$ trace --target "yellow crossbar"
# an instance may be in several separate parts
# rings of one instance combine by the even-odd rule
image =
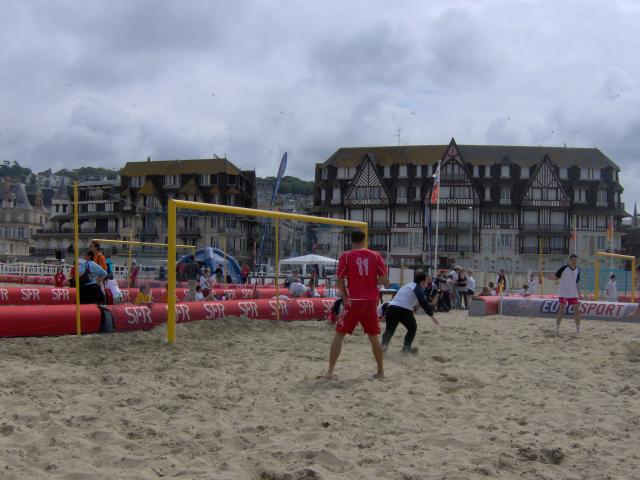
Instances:
[[[113,240],[109,239],[94,239],[91,241],[96,241],[100,243],[124,244],[129,245],[154,246],[158,246],[167,247],[170,245],[167,243],[143,242],[137,241]],[[187,245],[177,244],[176,248],[196,249],[196,246],[191,245]]]
[[[210,212],[285,220],[291,220],[309,223],[334,225],[350,227],[361,229],[365,235],[365,246],[368,239],[368,224],[365,222],[337,219],[307,215],[255,209],[171,199],[168,205],[168,218],[167,222],[168,242],[167,262],[168,266],[168,291],[167,342],[172,345],[176,340],[176,317],[175,313],[176,297],[176,234],[177,208]],[[279,265],[276,263],[276,277],[279,272]]]

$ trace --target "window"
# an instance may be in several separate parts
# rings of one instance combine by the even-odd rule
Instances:
[[[568,168],[566,167],[561,167],[559,170],[559,178],[562,179],[568,179]]]
[[[59,213],[59,210],[60,206],[61,205],[57,204],[55,206],[55,212],[58,213]]]
[[[345,179],[351,178],[355,172],[355,168],[351,167],[338,167],[338,178]]]
[[[500,196],[501,203],[505,203],[506,204],[510,203],[511,197],[511,192],[510,187],[501,187],[501,198]]]
[[[580,179],[583,180],[601,180],[601,170],[596,168],[586,168],[584,167],[580,169]]]
[[[212,185],[218,185],[219,181],[219,175],[217,174],[212,174],[210,178],[211,184]]]
[[[550,240],[550,246],[552,250],[552,251],[559,252],[564,250],[565,246],[565,242],[564,238],[560,237],[550,237],[549,242]]]
[[[541,200],[542,198],[542,189],[540,188],[533,188],[532,191],[532,196],[533,200]]]
[[[87,206],[87,212],[96,212],[96,204],[94,203],[89,203]]]
[[[235,175],[227,175],[227,185],[236,185],[237,183],[237,176]]]
[[[521,168],[521,175],[520,175],[522,179],[529,179],[530,177],[530,167],[526,166],[522,167]]]
[[[607,237],[605,236],[598,236],[597,239],[597,249],[601,251],[605,250],[607,247],[606,242],[607,244]]]
[[[326,168],[322,168],[321,171],[321,176],[322,180],[327,180],[328,178],[328,169]]]
[[[114,210],[114,206],[113,202],[107,202],[105,205],[105,211],[108,212],[113,212]]]
[[[237,205],[237,196],[233,194],[229,194],[228,197],[228,204],[229,206],[233,206]]]
[[[545,189],[543,193],[544,193],[545,200],[552,200],[554,201],[558,199],[558,190],[556,189]]]
[[[510,234],[499,233],[497,236],[497,245],[498,249],[502,248],[503,249],[508,249],[513,248],[513,236],[514,235]]]
[[[407,232],[400,232],[398,233],[393,233],[392,236],[392,246],[395,247],[408,247],[409,245],[409,233]]]
[[[211,184],[210,179],[210,175],[208,174],[204,174],[199,176],[199,184],[203,186],[207,186]]]
[[[504,212],[500,212],[499,214],[499,218],[498,223],[501,225],[507,225],[511,226],[513,218],[513,214],[512,213]]]
[[[487,201],[491,201],[491,189],[489,186],[485,186],[484,189],[484,200]]]
[[[145,177],[143,176],[135,176],[131,177],[131,186],[134,187],[139,187],[143,186]]]
[[[402,178],[406,178],[407,176],[407,165],[400,165],[399,168],[399,177]]]
[[[390,178],[391,176],[390,170],[390,166],[384,166],[383,173],[383,177],[386,178]]]
[[[422,176],[422,166],[418,165],[417,167],[416,165],[416,172],[415,177],[417,178],[421,178]]]
[[[487,228],[491,227],[491,220],[492,214],[488,212],[485,212],[483,216],[484,220],[483,225],[486,229]]]
[[[574,191],[574,202],[577,203],[586,203],[586,190],[584,189],[576,188]]]
[[[334,203],[338,203],[340,202],[341,190],[339,187],[335,187],[333,188],[332,197],[332,202]]]
[[[605,189],[599,189],[597,193],[597,206],[606,206],[608,205],[607,194],[607,190]]]
[[[399,201],[403,201],[400,199],[403,199],[406,203],[407,195],[407,187],[405,186],[398,186],[397,189],[397,200]]]
[[[478,165],[474,165],[473,168],[473,177],[478,178],[480,177],[479,171],[479,167]]]
[[[589,227],[589,219],[588,215],[580,215],[581,219],[580,225],[582,229],[588,229]]]
[[[510,165],[502,165],[501,168],[501,177],[504,178],[509,178],[510,176]]]
[[[407,211],[402,211],[400,210],[395,212],[395,224],[397,225],[401,225],[405,226],[408,225],[409,221],[409,212]]]
[[[180,186],[180,176],[178,175],[165,175],[164,180],[164,185],[167,186]]]
[[[420,186],[416,186],[418,187],[415,187],[415,199],[416,201],[420,201],[421,199],[421,190]]]
[[[326,193],[325,189],[321,189],[320,193],[321,201],[322,202],[324,202],[326,199]]]

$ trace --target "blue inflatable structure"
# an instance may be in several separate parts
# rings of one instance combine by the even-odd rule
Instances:
[[[202,266],[209,268],[212,273],[219,267],[224,271],[225,267],[225,257],[226,259],[226,268],[227,274],[231,277],[232,283],[242,283],[241,271],[241,267],[234,257],[227,254],[218,248],[210,247],[205,247],[205,248],[197,250],[195,254],[195,261]],[[191,255],[186,255],[180,258],[180,262],[185,263],[190,263],[191,259]]]

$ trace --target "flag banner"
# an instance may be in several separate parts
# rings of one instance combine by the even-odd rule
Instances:
[[[431,195],[431,199],[430,200],[432,204],[437,203],[439,199],[440,177],[440,163],[439,163],[435,173],[433,176],[434,180],[434,183]]]
[[[613,220],[614,219],[610,218],[608,224],[607,233],[607,237],[610,242],[613,240],[614,227],[613,226]]]
[[[274,184],[270,204],[269,210],[273,210],[274,205],[276,200],[279,188],[287,166],[287,152],[285,152],[281,160],[280,164]],[[258,270],[260,267],[262,262],[264,243],[267,231],[267,224],[263,222],[262,234],[261,234],[259,250],[258,256],[258,260],[256,263]]]

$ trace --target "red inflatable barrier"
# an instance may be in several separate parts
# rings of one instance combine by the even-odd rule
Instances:
[[[193,321],[221,319],[227,317],[238,317],[259,320],[276,320],[276,314],[277,304],[276,300],[229,300],[216,302],[189,302],[177,304],[175,308],[177,324]],[[113,305],[105,307],[112,315],[115,332],[138,330],[147,330],[167,322],[167,304],[155,304],[151,306],[137,305]],[[329,299],[295,299],[280,302],[281,320],[287,321],[306,320],[321,320],[327,318],[335,301]]]
[[[6,306],[0,309],[0,337],[54,336],[72,334],[76,334],[76,313],[75,306],[67,305],[53,305],[49,306]],[[98,333],[101,323],[101,311],[96,305],[81,305],[80,308],[82,324],[82,333]]]

